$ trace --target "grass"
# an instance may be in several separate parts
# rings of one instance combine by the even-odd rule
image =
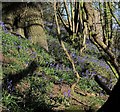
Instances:
[[[2,95],[2,105],[4,109],[8,109],[12,112],[37,112],[40,107],[42,111],[46,109],[50,110],[55,107],[56,104],[60,105],[62,101],[63,108],[64,107],[68,111],[70,107],[74,109],[75,107],[71,104],[74,102],[72,98],[67,96],[67,100],[65,94],[61,93],[58,89],[59,96],[54,98],[51,97],[52,90],[56,85],[60,86],[65,83],[66,85],[70,86],[76,79],[74,75],[70,64],[62,49],[57,40],[52,37],[50,37],[49,46],[49,53],[47,52],[38,45],[35,45],[31,44],[31,40],[25,39],[19,36],[19,37],[12,35],[11,34],[2,32],[2,48],[3,54],[7,61],[7,62],[3,63],[3,68],[2,66],[3,71],[0,72],[3,77],[2,78],[3,82]],[[76,62],[76,67],[82,78],[81,79],[78,86],[82,92],[86,92],[88,96],[77,95],[78,99],[90,107],[90,106],[94,107],[96,105],[102,105],[104,102],[102,98],[98,95],[99,96],[95,95],[98,94],[102,91],[92,77],[88,77],[91,72],[96,65],[90,63],[89,66],[86,66],[86,63],[88,63],[85,58],[85,61],[81,63],[78,62],[78,51],[77,51],[66,44],[67,47],[72,57]],[[10,81],[9,77],[14,77],[20,74],[22,78],[15,77],[18,79],[14,82],[14,80]],[[83,109],[83,105],[79,104],[75,105],[79,108]],[[32,68],[36,67],[36,69],[32,71],[33,70],[27,69],[29,68],[34,69]],[[70,103],[70,106],[66,105],[66,103]],[[85,76],[81,74],[84,72]],[[91,71],[89,72],[85,71],[87,70]],[[60,109],[59,105],[57,109]],[[28,66],[32,65],[32,67]],[[52,43],[57,43],[55,44]]]

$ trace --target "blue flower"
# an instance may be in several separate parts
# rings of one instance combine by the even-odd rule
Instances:
[[[50,94],[50,99],[53,98],[53,94]]]
[[[5,33],[9,32],[8,31],[4,24],[4,22],[0,21],[0,25]]]
[[[72,96],[71,95],[71,90],[69,88],[68,93],[68,97]]]
[[[17,45],[16,41],[15,43],[14,41],[14,45]]]
[[[4,24],[1,20],[0,22],[0,26],[3,27],[4,25]]]
[[[31,40],[33,38],[29,37],[28,36],[28,40]]]
[[[67,97],[67,92],[64,92],[64,97]]]
[[[13,85],[12,84],[12,80],[9,81],[9,79],[7,79],[7,88],[9,93],[11,93],[14,89]]]
[[[18,48],[21,49],[23,47],[19,45]]]

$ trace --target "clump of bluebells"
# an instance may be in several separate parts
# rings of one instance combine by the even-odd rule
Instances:
[[[8,92],[9,93],[11,94],[14,90],[14,88],[12,84],[12,80],[9,81],[7,78],[7,83],[6,84]]]
[[[10,111],[15,112],[32,112],[36,111],[37,112],[37,109],[40,108],[44,110],[45,108],[50,109],[51,109],[53,105],[51,105],[51,98],[50,96],[52,87],[54,82],[58,82],[60,87],[65,80],[67,84],[71,84],[76,81],[75,80],[75,76],[72,70],[71,64],[70,63],[66,57],[65,53],[63,51],[60,46],[61,45],[57,46],[59,44],[51,44],[50,51],[49,53],[48,53],[37,45],[32,45],[31,40],[32,36],[27,39],[21,37],[20,35],[16,36],[9,33],[7,33],[7,29],[5,29],[4,23],[0,23],[1,24],[3,28],[2,35],[2,50],[5,57],[9,60],[11,60],[7,63],[3,63],[3,78],[4,78],[9,74],[14,75],[20,72],[25,70],[30,64],[33,61],[37,62],[37,70],[32,73],[27,74],[27,76],[20,80],[16,85],[17,86],[14,85],[12,80],[7,79],[6,82],[6,88],[7,89],[3,88],[3,103]],[[78,56],[78,53],[73,49],[69,48],[68,51],[70,54],[75,63],[77,70],[82,78],[81,79],[79,83],[79,85],[81,89],[85,89],[88,91],[95,91],[99,92],[101,90],[95,82],[95,81],[88,79],[91,78],[98,73],[95,71],[94,73],[95,65],[93,64],[88,64],[86,63],[93,62],[87,57],[89,56],[82,57]],[[57,97],[57,99],[52,99],[58,101],[59,103],[62,102],[67,106],[69,105],[69,100],[71,97],[71,91],[69,90],[63,94],[63,97]],[[98,70],[101,71],[101,69]],[[104,72],[99,72],[102,73]]]
[[[8,31],[4,24],[4,22],[0,21],[0,26],[5,33],[8,33]]]
[[[3,78],[4,85],[2,89],[3,95],[2,99],[3,103],[3,106],[6,106],[7,109],[13,112],[25,112],[38,111],[35,109],[39,108],[43,109],[46,108],[50,109],[51,107],[49,104],[49,93],[51,89],[50,89],[52,86],[52,82],[48,81],[50,80],[44,77],[46,76],[41,77],[41,75],[36,74],[38,73],[40,74],[44,72],[44,68],[48,66],[47,65],[46,63],[51,64],[49,63],[54,63],[54,59],[50,56],[49,55],[45,50],[36,45],[34,45],[32,44],[30,39],[26,39],[21,37],[20,35],[18,36],[12,35],[14,34],[7,33],[3,30],[7,30],[5,29],[3,29],[2,33],[1,31],[2,37],[2,52],[5,57],[8,61],[3,63]],[[7,79],[8,75],[15,75],[21,72],[23,75],[24,73],[23,71],[29,66],[32,61],[38,62],[37,63],[37,65],[38,67],[36,71],[28,74],[16,84],[11,80],[9,78]],[[5,24],[1,23],[3,27],[5,26],[3,25]],[[5,79],[6,79],[5,82],[4,79]],[[26,82],[27,80],[27,84]]]
[[[70,83],[71,80],[68,80],[72,76],[72,72],[70,71],[68,67],[68,71],[69,72],[61,71],[67,69],[63,65],[59,64],[56,64],[56,63],[53,57],[48,54],[45,50],[41,48],[37,45],[33,45],[31,42],[31,39],[26,39],[21,37],[20,35],[18,36],[2,31],[2,52],[9,62],[7,63],[3,63],[3,80],[6,79],[6,83],[4,80],[3,95],[3,105],[8,109],[13,112],[18,112],[25,111],[23,112],[38,111],[35,109],[40,108],[44,110],[45,109],[50,109],[54,106],[52,104],[51,106],[51,101],[49,95],[54,82],[57,81],[60,83],[64,80],[66,80]],[[25,73],[21,71],[23,71],[29,66],[32,61],[36,61],[38,66],[36,70],[32,73],[27,74],[27,76],[17,82],[17,84],[14,84],[13,80],[7,79],[5,78],[9,75],[17,75],[15,74],[22,72],[23,74]],[[68,92],[68,97],[65,96],[64,98],[65,103],[67,101],[69,96],[70,98],[70,92]],[[66,74],[70,72],[71,76]],[[59,99],[60,98],[56,99],[59,100]]]

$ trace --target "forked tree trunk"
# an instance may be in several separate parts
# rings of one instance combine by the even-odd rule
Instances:
[[[87,21],[89,32],[89,33],[93,33],[93,32],[96,34],[92,35],[91,35],[93,39],[100,48],[102,48],[103,51],[107,54],[110,59],[109,62],[110,60],[111,65],[115,68],[116,72],[118,75],[120,77],[120,67],[119,62],[118,64],[116,57],[115,59],[115,54],[110,50],[109,50],[107,45],[105,44],[103,40],[105,40],[102,38],[105,38],[100,31],[101,31],[100,29],[101,25],[98,26],[97,24],[97,26],[93,23],[95,23],[95,18],[96,16],[93,15],[97,15],[100,13],[98,11],[98,14],[92,6],[92,3],[85,2],[84,7],[88,18]],[[109,98],[108,99],[105,103],[97,112],[120,112],[120,79],[119,78],[111,93],[110,94]],[[98,18],[96,22],[99,23],[100,23],[100,18],[98,15],[97,17]]]

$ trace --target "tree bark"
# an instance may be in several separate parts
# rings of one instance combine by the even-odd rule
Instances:
[[[25,38],[31,38],[32,42],[32,43],[36,44],[36,43],[40,46],[48,51],[48,47],[47,38],[46,38],[47,36],[45,32],[44,25],[42,17],[42,13],[41,13],[42,8],[40,6],[40,2],[36,4],[33,2],[28,3],[26,2],[3,2],[2,5],[2,20],[4,23],[6,27],[9,32],[18,34]]]
[[[91,1],[90,3],[86,2],[84,5],[85,10],[87,15],[87,20],[88,28],[91,38],[93,38],[93,39],[100,48],[102,48],[102,49],[108,56],[109,60],[111,64],[115,69],[117,73],[119,76],[120,78],[120,66],[119,63],[118,63],[114,53],[113,54],[112,50],[108,49],[108,46],[104,43],[103,38],[103,36],[99,29],[101,28],[98,28],[103,26],[99,25],[101,26],[96,26],[94,22],[96,21],[94,21],[95,19],[95,15],[98,15],[97,12],[95,14],[95,10],[92,6],[92,5]],[[119,108],[120,104],[120,79],[119,78],[111,93],[110,94],[109,98],[108,99],[105,103],[97,112],[120,112],[120,106]],[[97,20],[98,24],[100,20],[99,21],[100,17],[98,16],[96,17],[98,18]]]
[[[97,112],[120,112],[120,106],[119,108],[120,104],[120,77],[118,81],[119,82],[117,82],[112,91],[108,99],[104,104]]]
[[[110,95],[111,94],[111,90],[107,87],[105,83],[101,81],[99,77],[96,75],[95,78],[95,80],[99,85],[106,93],[106,94]]]

